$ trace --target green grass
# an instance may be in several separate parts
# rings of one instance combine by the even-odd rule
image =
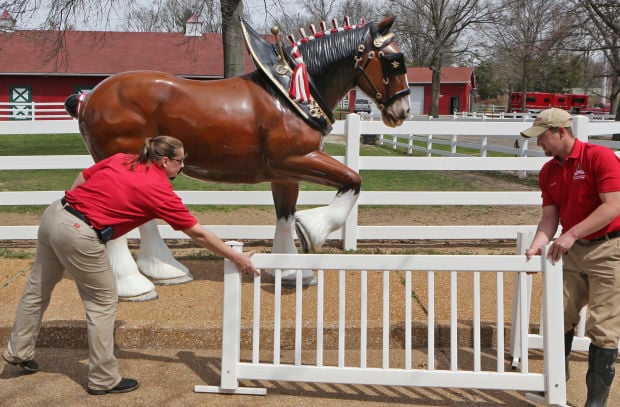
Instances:
[[[471,177],[464,178],[460,171],[374,171],[360,170],[363,181],[362,189],[368,191],[459,191],[490,190],[486,183]],[[52,134],[50,135],[10,135],[0,136],[0,156],[39,155],[87,155],[88,153],[79,135],[73,134]],[[70,170],[28,170],[0,171],[0,191],[37,191],[64,190],[69,188],[80,170]],[[174,182],[174,189],[179,190],[219,191],[223,190],[246,191],[269,191],[269,183],[251,184],[227,184],[204,182],[181,175]],[[364,156],[409,156],[404,149],[393,149],[389,146],[360,145],[360,154]],[[494,179],[537,187],[537,180],[534,175],[522,180],[512,175],[498,172],[477,172],[482,179]],[[39,214],[45,206],[0,206],[0,212]],[[325,151],[332,156],[344,156],[346,147],[342,144],[325,143]],[[306,182],[300,184],[300,190],[333,191],[334,188]],[[206,208],[225,211],[234,210],[238,207],[225,205],[220,207],[206,206],[191,206],[195,210]]]
[[[0,156],[19,156],[42,155],[87,155],[88,152],[79,134],[40,134],[35,135],[0,135]]]
[[[34,257],[34,253],[25,251],[0,248],[0,258],[3,258],[8,259],[6,258],[15,259],[33,259]]]
[[[456,154],[466,154],[474,156],[479,156],[480,152],[479,149],[464,147],[456,146]],[[427,154],[420,151],[413,151],[412,154],[407,154],[407,148],[399,146],[396,146],[394,150],[405,154],[411,156],[424,156]],[[437,143],[433,143],[432,148],[434,150],[447,151],[451,151],[451,146]],[[513,155],[499,152],[491,151],[487,151],[487,157],[511,157],[515,155]],[[421,141],[414,141],[413,145],[417,147],[426,148],[427,146],[425,142]],[[392,149],[392,145],[384,147]],[[404,142],[404,137],[399,141]],[[392,136],[386,135],[388,137]]]

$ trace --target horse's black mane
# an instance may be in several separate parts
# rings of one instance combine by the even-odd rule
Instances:
[[[327,68],[333,68],[333,65],[345,59],[350,58],[357,54],[358,46],[366,42],[365,39],[370,27],[368,23],[361,27],[342,31],[310,40],[298,46],[308,70],[308,73],[312,76],[321,76]]]

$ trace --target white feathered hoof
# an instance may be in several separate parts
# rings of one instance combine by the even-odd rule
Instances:
[[[292,269],[290,270],[281,270],[281,285],[285,287],[295,287],[297,283],[297,272],[300,271],[302,272],[302,287],[308,287],[318,285],[318,281],[315,276],[312,270],[307,269],[305,270],[296,270]],[[266,269],[268,274],[274,277],[276,276],[276,270],[272,269]]]
[[[304,211],[300,211],[295,214],[295,229],[300,242],[303,253],[314,253],[320,250],[330,232],[326,224],[322,221],[324,217],[317,216],[320,212],[315,210],[323,208],[315,208],[313,209]]]
[[[134,273],[129,275],[124,276],[120,279],[117,278],[117,292],[119,301],[130,302],[142,302],[157,299],[158,295],[153,284],[150,280],[138,273]]]
[[[315,286],[319,283],[318,282],[317,278],[313,275],[302,279],[302,286],[304,287],[308,287]],[[287,287],[295,287],[296,285],[296,279],[282,279],[281,282],[282,286]]]
[[[155,285],[173,285],[185,283],[193,281],[193,277],[186,266],[172,258],[166,261],[155,258],[141,259],[139,255],[137,263],[140,272],[149,278]]]
[[[143,302],[153,300],[157,300],[158,296],[157,292],[153,290],[147,293],[141,295],[129,297],[120,297],[119,295],[119,301],[128,302]]]
[[[156,285],[176,285],[185,283],[190,282],[194,280],[192,275],[190,273],[186,275],[174,278],[166,279],[153,279],[152,282]]]

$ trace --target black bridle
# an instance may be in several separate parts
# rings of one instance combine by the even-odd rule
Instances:
[[[378,103],[378,109],[382,110],[389,106],[396,99],[404,95],[409,95],[410,91],[409,86],[405,89],[398,91],[390,95],[390,78],[397,75],[406,74],[406,67],[403,53],[384,54],[383,49],[390,43],[394,33],[388,35],[376,38],[373,42],[371,50],[365,53],[366,48],[366,44],[359,44],[356,56],[354,56],[355,64],[354,69],[360,71],[360,78],[363,77],[373,90],[375,94],[375,98]],[[366,69],[370,62],[377,54],[381,64],[382,74],[382,82],[385,86],[387,93],[385,98],[372,81],[366,72]],[[367,57],[364,63],[364,56]]]

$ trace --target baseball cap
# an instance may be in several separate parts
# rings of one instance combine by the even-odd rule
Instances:
[[[543,133],[549,128],[566,127],[570,128],[572,125],[572,116],[565,110],[557,108],[550,108],[539,113],[533,123],[532,127],[524,130],[520,133],[524,138],[537,137]]]

